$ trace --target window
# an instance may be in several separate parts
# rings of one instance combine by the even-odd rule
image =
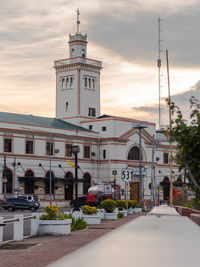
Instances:
[[[53,143],[52,142],[50,143],[51,142],[46,142],[46,155],[54,155],[53,154]],[[50,154],[50,153],[51,153],[52,154]]]
[[[13,176],[11,170],[7,169],[4,171],[3,172],[3,176],[6,180],[7,178],[6,187],[6,193],[12,193],[13,191]],[[4,192],[4,182],[3,184],[3,194]]]
[[[70,87],[73,87],[73,77],[70,77]]]
[[[85,173],[83,177],[83,194],[87,194],[88,192],[88,190],[91,185],[91,177],[89,173]]]
[[[66,103],[65,110],[68,111],[69,107],[69,103],[67,101]]]
[[[88,112],[88,116],[95,117],[96,116],[96,112],[95,108],[89,108]]]
[[[85,57],[85,49],[82,49],[82,57]]]
[[[66,88],[69,88],[69,78],[66,78]]]
[[[65,147],[65,156],[68,157],[72,157],[72,144],[66,144]]]
[[[140,158],[140,152],[138,147],[135,146],[131,148],[128,154],[128,160],[139,160]],[[141,160],[143,158],[141,154]]]
[[[74,57],[75,57],[75,49],[72,49],[71,52],[71,56]]]
[[[106,131],[107,130],[106,126],[103,126],[102,129],[102,131]]]
[[[91,88],[91,78],[89,78],[88,81],[88,88]]]
[[[95,86],[95,81],[96,80],[92,79],[92,87],[94,90]]]
[[[12,150],[12,139],[8,138],[5,138],[4,141],[4,152],[10,152],[11,154]]]
[[[26,154],[33,154],[33,141],[31,141],[27,140],[26,143]]]
[[[90,146],[84,146],[84,158],[90,158]]]
[[[85,87],[87,87],[87,77],[85,77]]]
[[[65,88],[65,79],[63,77],[62,82],[62,88]]]
[[[92,130],[93,129],[93,125],[89,125],[89,130]]]
[[[104,148],[103,153],[103,159],[106,159],[106,150]]]
[[[168,164],[169,162],[169,158],[168,153],[164,153],[163,156],[163,162],[164,164]]]

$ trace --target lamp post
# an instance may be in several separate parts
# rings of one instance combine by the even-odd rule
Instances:
[[[80,151],[80,147],[78,146],[72,146],[72,152],[75,156],[75,199],[78,199],[78,154]],[[75,210],[79,210],[79,206],[77,200],[76,203]]]
[[[148,128],[148,125],[143,123],[134,123],[133,122],[132,127],[139,130],[139,182],[140,180],[139,187],[139,201],[141,205],[143,201],[143,188],[142,171],[142,154],[141,139],[141,135],[142,129],[147,128]]]

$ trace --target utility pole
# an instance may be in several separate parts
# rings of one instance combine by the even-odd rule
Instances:
[[[3,178],[4,192],[4,199],[6,199],[7,187],[6,188],[7,182],[7,171],[6,160],[6,156],[4,153],[4,163],[3,174]]]
[[[14,168],[13,173],[14,171],[13,181],[14,179],[13,184],[14,184],[13,191],[13,197],[15,197],[15,193],[16,179],[16,155],[14,155],[13,170]]]
[[[155,169],[154,162],[154,152],[155,154],[154,142],[155,138],[154,140],[154,136],[153,134],[152,145],[152,160],[151,175],[151,207],[152,209],[155,204],[154,188],[155,187],[154,174],[154,167]]]

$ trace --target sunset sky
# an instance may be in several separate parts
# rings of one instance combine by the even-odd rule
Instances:
[[[165,99],[168,93],[167,86],[165,50],[169,51],[170,76],[171,92],[174,100],[179,106],[183,107],[185,112],[189,112],[189,99],[191,95],[200,97],[200,37],[199,33],[200,17],[200,0],[168,0],[111,0],[76,0],[72,1],[64,0],[8,0],[0,0],[0,57],[1,61],[0,70],[0,111],[16,112],[51,117],[55,117],[55,72],[53,68],[54,60],[68,58],[68,35],[76,32],[76,9],[80,8],[80,32],[88,35],[88,57],[103,61],[103,69],[101,73],[101,115],[106,114],[152,121],[158,123],[158,72],[157,68],[158,40],[158,15],[162,19],[161,24],[162,30],[161,34],[162,62],[161,93],[162,101],[161,124],[167,123],[167,114]]]

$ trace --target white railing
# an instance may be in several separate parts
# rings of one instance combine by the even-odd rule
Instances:
[[[77,57],[75,58],[71,58],[55,61],[55,65],[54,66],[56,67],[69,64],[81,63],[89,65],[93,65],[100,68],[102,67],[102,63],[99,61],[94,60],[86,58],[81,57]]]
[[[23,240],[24,236],[24,221],[29,220],[31,220],[31,229],[30,236],[34,236],[38,234],[39,228],[39,214],[37,213],[35,213],[30,216],[23,217],[25,216],[22,215],[17,214],[16,216],[15,214],[13,219],[5,219],[2,217],[0,217],[0,246],[3,242],[3,235],[4,227],[8,224],[13,223],[13,240],[8,240],[11,241],[19,241]]]

